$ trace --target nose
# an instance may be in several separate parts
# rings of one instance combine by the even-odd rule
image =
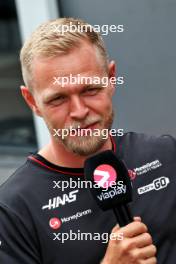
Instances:
[[[70,117],[73,119],[77,120],[81,120],[85,119],[85,118],[87,115],[89,111],[88,107],[86,106],[81,98],[78,97],[80,96],[73,96],[70,103]]]

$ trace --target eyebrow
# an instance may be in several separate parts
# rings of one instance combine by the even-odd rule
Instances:
[[[53,99],[60,96],[65,96],[66,94],[62,92],[58,91],[57,92],[51,93],[46,93],[43,97],[44,104],[45,103],[47,103]]]
[[[68,91],[67,93],[65,93],[62,91],[55,91],[57,92],[52,92],[54,93],[50,92],[47,93],[43,96],[44,100],[43,98],[44,103],[47,103],[53,99],[58,97],[61,96],[66,96],[68,95]],[[80,93],[86,91],[87,89],[96,88],[102,89],[105,88],[100,85],[102,84],[89,84],[87,85],[86,85],[80,89]],[[64,88],[63,86],[62,90]]]

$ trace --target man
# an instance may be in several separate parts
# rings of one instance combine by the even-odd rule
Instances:
[[[176,143],[171,137],[167,136],[157,138],[133,133],[129,133],[123,136],[116,136],[104,138],[101,132],[98,136],[86,134],[86,130],[92,131],[106,129],[110,130],[113,120],[112,97],[116,86],[111,80],[115,75],[115,63],[108,60],[102,38],[82,21],[70,18],[64,18],[42,24],[25,43],[21,51],[21,57],[22,71],[25,84],[21,89],[23,97],[34,113],[43,118],[50,132],[51,138],[50,142],[36,154],[29,156],[25,164],[20,168],[1,186],[0,193],[0,263],[14,264],[63,263],[61,264],[74,263],[129,264],[133,263],[150,264],[156,263],[156,244],[158,253],[157,255],[158,263],[175,263],[175,254],[174,227],[172,219],[176,216],[172,210],[175,202],[173,196],[175,165]],[[114,214],[110,211],[104,212],[100,210],[86,188],[79,188],[78,184],[84,181],[83,166],[86,159],[92,155],[111,148],[115,153],[125,161],[129,169],[133,169],[134,202],[130,205],[133,213],[142,217],[136,217],[133,222],[126,226],[121,228],[117,225]],[[79,29],[75,32],[69,30],[63,33],[60,26],[83,25],[83,33]],[[110,238],[107,244],[92,235],[113,234],[115,239]],[[68,184],[66,189],[62,189],[60,184],[75,181],[78,185],[74,189]],[[85,79],[81,82],[71,83],[70,75]],[[109,80],[106,86],[102,85],[101,81],[104,76]],[[71,134],[72,129],[78,132],[84,131],[81,136]],[[100,83],[90,82],[94,77],[99,77]],[[89,234],[88,238],[82,239],[82,234]],[[56,132],[70,131],[67,135]],[[67,83],[61,81],[69,79]],[[89,78],[89,83],[84,81]],[[172,196],[169,201],[171,192]]]

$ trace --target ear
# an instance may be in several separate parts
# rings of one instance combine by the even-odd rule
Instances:
[[[110,80],[111,78],[111,83],[110,83],[112,95],[115,91],[116,85],[115,86],[116,80],[115,82],[116,74],[116,65],[114,61],[111,61],[108,66],[108,76]]]
[[[34,97],[31,92],[30,92],[28,87],[24,86],[20,86],[21,92],[23,97],[28,105],[35,114],[39,116],[42,116],[40,111],[37,105]]]

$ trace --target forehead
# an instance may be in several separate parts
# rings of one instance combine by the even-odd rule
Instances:
[[[86,76],[96,75],[100,75],[104,73],[104,65],[103,60],[98,51],[96,47],[91,44],[87,43],[86,41],[82,41],[80,47],[76,47],[70,51],[66,54],[60,54],[52,58],[46,58],[38,57],[34,59],[33,66],[33,77],[36,84],[37,89],[44,89],[44,88],[52,85],[54,77],[58,77],[69,76],[70,74],[75,75],[80,74]]]

